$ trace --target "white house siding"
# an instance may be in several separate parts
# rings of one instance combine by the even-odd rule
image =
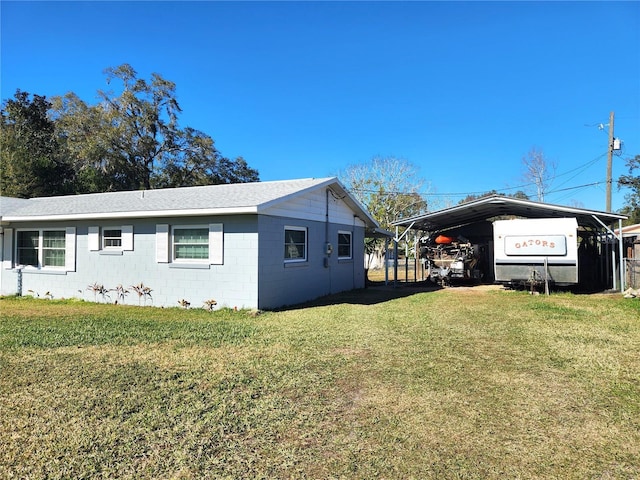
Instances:
[[[127,288],[142,283],[152,289],[152,299],[145,303],[156,306],[175,307],[182,298],[189,301],[192,307],[201,307],[206,299],[216,299],[219,307],[268,309],[299,303],[332,293],[364,287],[364,227],[375,222],[357,206],[352,209],[341,196],[330,191],[321,181],[299,191],[291,190],[279,197],[273,195],[253,205],[241,203],[243,188],[250,192],[257,188],[263,195],[279,185],[269,184],[258,186],[248,184],[231,195],[223,185],[224,201],[212,194],[214,187],[201,187],[179,191],[123,192],[82,196],[93,203],[78,210],[79,199],[58,199],[55,209],[46,202],[33,203],[33,208],[7,224],[4,231],[11,230],[12,248],[3,248],[3,263],[0,278],[0,294],[17,294],[18,274],[13,263],[15,257],[16,231],[22,229],[65,229],[68,242],[75,243],[75,255],[66,259],[68,265],[74,265],[73,271],[23,268],[21,293],[26,296],[30,290],[43,296],[47,291],[55,298],[78,298],[114,302],[116,292],[109,292],[110,298],[95,297],[88,286],[97,283],[108,289],[121,285]],[[222,230],[223,245],[222,260],[210,250],[210,261],[193,265],[173,263],[166,247],[173,226],[196,226],[209,227],[210,240],[217,238]],[[307,261],[298,263],[284,263],[284,232],[285,226],[307,228]],[[122,229],[123,251],[100,249],[100,234],[105,229]],[[351,232],[352,258],[338,259],[338,232]],[[212,212],[210,204],[201,197],[207,193],[218,208],[241,209],[234,213]],[[171,213],[158,213],[168,206],[157,199],[167,195],[176,202],[170,203]],[[137,305],[140,299],[131,290],[124,303]],[[50,221],[46,218],[66,216],[69,220],[83,214],[82,220]],[[122,210],[123,200],[137,202],[133,210]],[[326,243],[333,246],[333,254],[326,256]],[[92,211],[98,212],[95,220],[85,220]],[[109,219],[112,211],[122,219]],[[113,205],[102,206],[103,201],[111,201]],[[144,202],[154,200],[154,204],[148,207]],[[133,230],[133,239],[124,234]],[[175,199],[191,202],[186,206]],[[30,216],[41,221],[23,220]],[[207,210],[208,214],[198,213],[199,209]]]
[[[261,216],[259,220],[260,237],[259,256],[259,308],[266,309],[295,304],[314,299],[326,295],[356,288],[363,288],[365,283],[363,258],[364,252],[364,228],[359,226],[329,223],[328,238],[334,249],[325,267],[325,242],[326,223],[322,222],[278,217]],[[307,227],[308,242],[307,261],[298,263],[284,263],[284,234],[285,226]],[[338,231],[352,231],[352,240],[353,254],[351,259],[338,260],[337,249]]]
[[[218,307],[259,308],[266,309],[295,304],[337,292],[364,287],[364,268],[363,263],[364,229],[360,221],[351,217],[351,224],[330,223],[327,231],[325,221],[315,221],[260,215],[239,215],[224,217],[195,217],[93,222],[27,223],[13,224],[14,248],[15,256],[15,231],[23,229],[76,227],[75,271],[63,272],[22,270],[22,295],[30,295],[29,290],[43,296],[47,291],[55,298],[75,298],[112,302],[116,300],[116,293],[111,291],[108,298],[96,296],[87,286],[97,283],[108,289],[121,285],[130,290],[124,303],[132,305],[145,304],[129,287],[142,283],[152,289],[152,300],[147,300],[146,305],[175,307],[182,298],[189,301],[192,307],[201,307],[204,301],[212,298],[218,301]],[[223,224],[224,252],[222,265],[205,265],[201,268],[158,262],[156,258],[156,225],[207,225],[211,223]],[[133,226],[133,249],[125,251],[90,250],[90,230],[121,227],[122,222]],[[289,264],[284,263],[284,226],[299,226],[308,228],[308,262]],[[339,230],[352,232],[352,259],[338,260],[337,246]],[[2,294],[16,294],[18,276],[15,269],[2,271]],[[325,268],[325,234],[328,230],[328,241],[334,249]]]
[[[295,304],[314,299],[326,295],[356,288],[363,288],[365,284],[364,267],[364,223],[340,197],[323,189],[309,192],[264,211],[269,215],[261,215],[259,219],[260,242],[259,265],[259,308],[266,309]],[[307,261],[299,263],[284,263],[284,232],[285,226],[306,227],[308,232]],[[338,231],[348,231],[352,233],[352,258],[348,260],[338,260]],[[332,244],[333,252],[328,258],[328,266],[325,266],[325,246],[327,242]]]
[[[327,195],[327,189],[317,189],[290,199],[285,202],[278,203],[276,206],[265,209],[262,213],[273,216],[304,219],[325,222],[327,211],[327,202],[328,202],[330,222],[348,225],[352,225],[354,221],[354,212],[339,196],[332,193],[331,190]],[[360,225],[363,225],[362,221],[358,221]]]
[[[59,225],[47,224],[48,228],[76,226],[76,269],[72,272],[35,271],[24,268],[22,275],[22,294],[27,296],[29,289],[43,296],[47,291],[55,298],[81,298],[94,301],[94,293],[86,287],[97,282],[109,290],[120,284],[131,290],[130,285],[142,283],[152,289],[152,301],[147,301],[147,305],[164,306],[178,306],[178,301],[185,298],[194,307],[201,307],[204,301],[212,298],[217,301],[219,307],[257,308],[257,247],[256,216],[247,215],[230,217],[182,218],[167,218],[149,219],[125,222],[134,226],[133,250],[119,252],[101,251],[89,251],[88,234],[90,226],[111,227],[121,225],[119,221],[100,222],[65,222]],[[224,231],[224,256],[222,265],[205,265],[201,268],[177,265],[172,263],[158,263],[155,258],[156,246],[156,224],[181,225],[208,225],[212,223],[222,223]],[[4,270],[2,277],[2,294],[16,294],[18,274],[15,270]],[[125,303],[137,305],[139,300],[137,294],[132,291],[127,295]],[[43,228],[42,224],[22,223],[14,228]],[[110,292],[110,302],[115,300],[115,292]],[[103,297],[97,296],[98,301],[103,301]]]

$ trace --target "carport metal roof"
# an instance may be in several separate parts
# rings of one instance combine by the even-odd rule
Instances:
[[[512,215],[527,218],[554,218],[575,217],[580,226],[589,226],[599,229],[603,227],[607,228],[628,217],[618,214],[543,203],[498,195],[493,195],[463,204],[429,213],[408,218],[397,221],[393,225],[431,232],[444,230],[490,219],[494,217]]]
[[[407,227],[405,234],[411,230],[420,230],[433,233],[484,221],[491,219],[495,217],[512,215],[527,218],[561,218],[572,217],[577,219],[578,225],[585,227],[592,227],[599,231],[605,230],[610,234],[616,237],[618,241],[618,259],[623,259],[623,242],[620,234],[616,234],[613,230],[617,222],[618,233],[622,228],[622,221],[628,217],[618,214],[543,203],[498,195],[493,195],[463,204],[433,212],[400,220],[394,223],[394,227]],[[624,286],[625,273],[624,263],[618,260],[620,279],[620,289]],[[616,290],[616,262],[612,262],[612,279]],[[395,238],[396,246],[404,234]]]

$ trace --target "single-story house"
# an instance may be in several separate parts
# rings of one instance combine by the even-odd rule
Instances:
[[[218,307],[268,309],[300,303],[329,294],[365,287],[364,242],[366,234],[380,234],[379,224],[336,178],[324,178],[118,192],[26,199],[0,197],[0,250],[2,265],[0,272],[0,295],[31,294],[56,298],[76,298],[137,304],[142,300],[156,306],[177,306],[182,299],[195,307],[203,306],[207,300],[215,300]],[[139,285],[151,289],[150,296],[139,297],[130,287]],[[131,292],[124,297],[115,289],[119,286]]]

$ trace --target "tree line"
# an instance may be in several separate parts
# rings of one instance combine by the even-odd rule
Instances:
[[[98,90],[98,103],[90,106],[73,92],[51,98],[18,90],[13,98],[3,101],[0,128],[0,191],[2,195],[25,198],[57,195],[260,181],[259,174],[241,156],[230,160],[218,151],[211,136],[191,127],[181,127],[178,120],[181,109],[176,98],[175,84],[153,73],[150,80],[141,79],[129,64],[105,70],[108,85],[119,85],[119,93]]]
[[[105,70],[107,84],[118,86],[118,92],[98,90],[98,102],[90,106],[73,92],[50,98],[18,90],[13,98],[3,101],[0,119],[0,193],[5,196],[28,198],[43,196],[232,183],[259,181],[259,173],[241,157],[229,159],[218,151],[211,136],[191,127],[181,127],[178,121],[181,109],[177,101],[175,84],[154,73],[149,80],[141,79],[129,64]],[[424,182],[411,162],[393,157],[375,157],[368,162],[348,167],[339,176],[352,193],[365,205],[383,228],[389,228],[398,219],[426,212],[429,206],[421,191]],[[544,196],[555,176],[555,164],[548,161],[541,150],[534,148],[522,159],[525,183],[535,186],[538,201],[544,201]],[[630,216],[629,223],[640,222],[640,164],[639,155],[627,160],[628,174],[618,178],[618,186],[628,188],[627,204],[620,212]],[[463,203],[499,192],[494,190],[483,194],[471,194],[459,202]],[[528,195],[521,190],[510,196],[527,199]]]

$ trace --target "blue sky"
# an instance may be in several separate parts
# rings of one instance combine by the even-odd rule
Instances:
[[[91,104],[95,102],[97,89],[107,89],[103,69],[129,62],[143,79],[155,72],[177,84],[177,98],[183,110],[179,123],[211,134],[223,156],[243,156],[264,180],[328,176],[378,155],[403,157],[418,167],[433,207],[456,203],[467,194],[496,190],[509,194],[523,184],[522,158],[534,147],[543,150],[547,159],[557,165],[556,178],[545,201],[601,210],[605,208],[607,128],[609,112],[615,111],[615,135],[625,143],[622,153],[614,158],[613,179],[626,172],[623,159],[640,153],[640,2],[77,2],[1,2],[1,97],[10,99],[17,89],[50,97],[72,91]],[[613,209],[624,206],[624,192],[613,188]]]

